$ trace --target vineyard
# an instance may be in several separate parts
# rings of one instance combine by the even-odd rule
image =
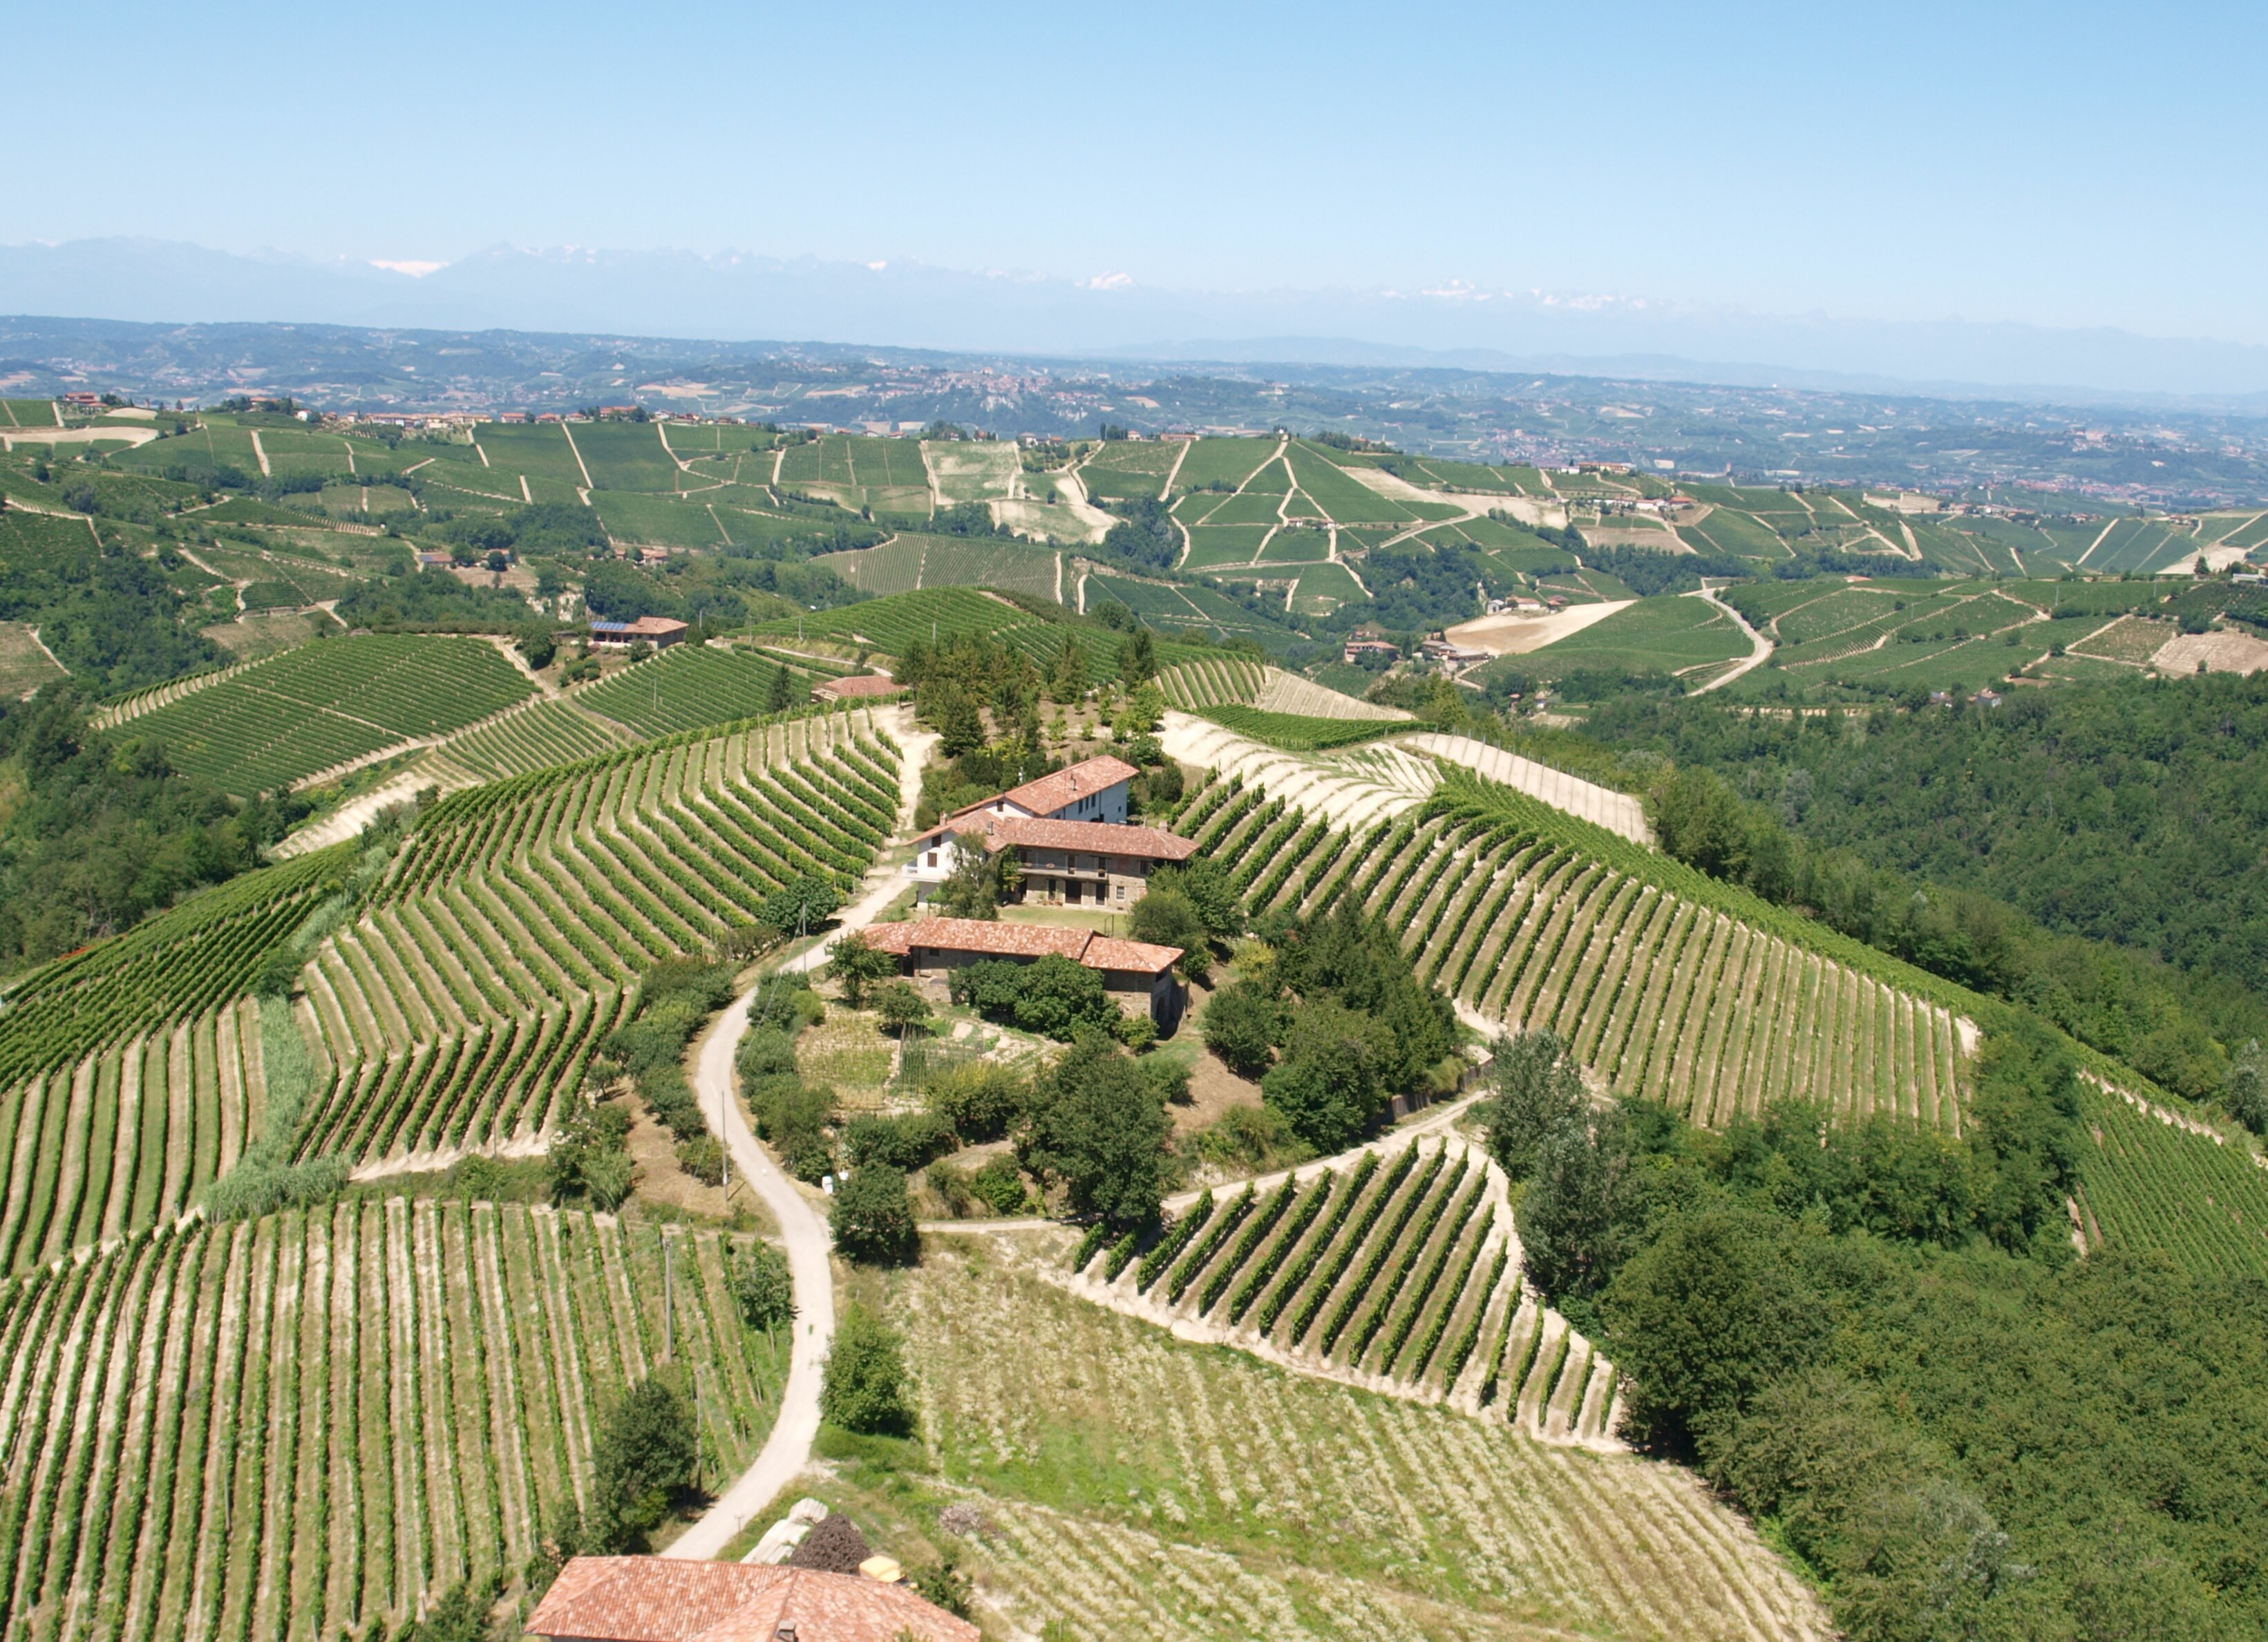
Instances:
[[[453,737],[431,754],[423,763],[437,784],[447,789],[473,785],[600,755],[624,746],[623,731],[570,699],[541,700]]]
[[[1062,1253],[1019,1250],[1024,1238],[995,1237],[978,1253],[935,1248],[892,1287],[922,1381],[923,1439],[952,1496],[976,1505],[998,1530],[966,1542],[967,1556],[1020,1631],[1101,1642],[1136,1638],[1521,1639],[1572,1634],[1792,1642],[1830,1634],[1813,1599],[1741,1519],[1676,1468],[1641,1458],[1529,1442],[1500,1424],[1403,1397],[1366,1395],[1307,1374],[1285,1373],[1242,1351],[1213,1350],[1064,1291]],[[1197,1277],[1184,1303],[1199,1300],[1210,1278]],[[1052,1263],[1053,1283],[1025,1261]]]
[[[1484,1419],[1511,1424],[1538,1440],[1614,1449],[1619,1384],[1613,1367],[1523,1285],[1503,1175],[1477,1149],[1452,1141],[1361,1152],[1308,1173],[1248,1186],[1226,1200],[1208,1194],[1189,1207],[1138,1262],[1131,1241],[1094,1253],[1074,1288],[1102,1304],[1173,1327],[1179,1335],[1234,1344],[1278,1363],[1396,1396],[1446,1404]]]
[[[777,711],[807,701],[806,682],[790,673],[784,686],[777,681],[786,669],[751,656],[702,645],[681,644],[575,695],[575,703],[589,712],[606,716],[644,737],[666,735]]]
[[[174,767],[243,795],[281,789],[303,777],[393,746],[460,729],[529,696],[534,688],[490,644],[475,639],[368,634],[306,645],[234,671],[220,681],[158,705],[135,718],[138,733],[164,742]]]
[[[2080,1159],[2082,1189],[2074,1208],[2085,1247],[2125,1251],[2158,1250],[2199,1276],[2242,1272],[2268,1278],[2268,1171],[2242,1141],[2231,1143],[2157,1104],[2090,1084],[2086,1109],[2087,1137]]]
[[[727,1244],[714,1233],[681,1234],[569,1211],[395,1200],[139,1235],[81,1262],[0,1285],[0,1333],[11,1368],[0,1394],[0,1630],[11,1636],[320,1638],[411,1618],[451,1583],[495,1573],[515,1582],[562,1505],[589,1502],[598,1423],[630,1384],[673,1360],[698,1388],[703,1478],[734,1475],[760,1447],[786,1365],[741,1323],[725,1286]]]
[[[1557,1031],[1613,1090],[1660,1100],[1697,1123],[1716,1125],[1778,1098],[1813,1098],[1858,1117],[1881,1112],[1959,1129],[1972,1028],[1958,1014],[1974,1003],[1956,989],[1509,789],[1451,769],[1430,799],[1348,820],[1321,778],[1213,780],[1188,795],[1172,824],[1225,866],[1252,905],[1318,908],[1347,893],[1397,929],[1425,976],[1486,1021]]]
[[[1162,672],[1158,681],[1169,703],[1174,708],[1192,711],[1226,703],[1250,703],[1261,687],[1267,671],[1259,664],[1242,658],[1223,656],[1183,663]]]
[[[558,1097],[577,1086],[597,1044],[633,1007],[636,976],[661,958],[708,950],[781,882],[813,872],[853,887],[892,827],[898,805],[896,754],[863,713],[816,717],[619,753],[452,795],[431,809],[360,919],[324,939],[303,973],[302,1019],[331,1071],[300,1139],[301,1152],[364,1160],[491,1145],[542,1130]]]
[[[1322,752],[1403,732],[1405,721],[1389,718],[1316,718],[1263,710],[1234,703],[1221,703],[1197,709],[1199,715],[1245,738],[1293,752]]]

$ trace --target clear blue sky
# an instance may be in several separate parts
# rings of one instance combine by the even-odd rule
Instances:
[[[2161,5],[1649,6],[703,6],[19,4],[4,6],[11,159],[0,175],[0,242],[130,234],[330,256],[445,261],[496,241],[885,259],[1217,289],[1444,284],[1631,295],[1843,317],[2008,319],[2268,342],[2264,9]]]

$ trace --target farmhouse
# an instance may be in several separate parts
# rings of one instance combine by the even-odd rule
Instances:
[[[1174,967],[1183,954],[1182,949],[1101,935],[1091,931],[984,920],[933,917],[871,926],[865,935],[872,947],[897,955],[917,979],[944,980],[954,968],[990,959],[1031,962],[1049,955],[1066,958],[1102,974],[1106,989],[1128,1014],[1147,1012],[1165,1032],[1178,1023],[1184,999]]]
[[[933,1642],[980,1642],[979,1628],[927,1602],[901,1583],[858,1575],[783,1566],[644,1557],[578,1557],[570,1560],[524,1626],[528,1634],[561,1642],[887,1642],[909,1634]]]
[[[630,622],[595,622],[591,624],[591,641],[594,645],[626,647],[640,642],[648,643],[658,650],[680,643],[688,630],[688,623],[667,618],[642,616]]]
[[[1129,824],[1128,785],[1136,767],[1107,755],[1039,778],[958,812],[916,840],[913,856],[902,873],[917,885],[917,899],[925,902],[954,871],[964,850],[982,850],[989,858],[1012,850],[1022,873],[1021,900],[1036,904],[1111,906],[1121,909],[1141,898],[1157,866],[1187,860],[1196,846],[1162,829]]]
[[[1389,662],[1400,659],[1399,647],[1383,639],[1366,638],[1350,638],[1344,646],[1344,661],[1350,665],[1358,665],[1366,657],[1380,657]]]

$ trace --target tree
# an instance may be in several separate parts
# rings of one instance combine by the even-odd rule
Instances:
[[[913,1414],[900,1336],[866,1307],[854,1300],[841,1317],[824,1370],[821,1401],[822,1415],[828,1422],[846,1431],[865,1434],[903,1435],[912,1430]]]
[[[1274,989],[1252,980],[1239,981],[1214,994],[1205,1008],[1201,1031],[1208,1046],[1233,1071],[1244,1078],[1258,1078],[1270,1066],[1276,1042],[1284,1035],[1285,1004]]]
[[[1525,1248],[1528,1270],[1540,1288],[1559,1300],[1595,1296],[1618,1270],[1633,1243],[1624,1182],[1630,1161],[1625,1114],[1618,1108],[1565,1123],[1548,1137],[1539,1149],[1528,1188],[1516,1211],[1516,1225]]]
[[[1239,933],[1245,925],[1243,909],[1231,874],[1216,858],[1208,856],[1194,858],[1182,865],[1162,867],[1151,877],[1148,894],[1152,895],[1166,889],[1184,895],[1197,913],[1209,936],[1224,940]]]
[[[1060,704],[1071,704],[1082,700],[1088,687],[1088,666],[1085,651],[1072,632],[1066,630],[1047,675],[1046,692],[1049,699]]]
[[[1557,1035],[1546,1030],[1498,1039],[1493,1060],[1494,1096],[1482,1109],[1491,1154],[1513,1180],[1525,1180],[1532,1172],[1545,1138],[1581,1113],[1586,1098],[1579,1070]]]
[[[851,1260],[872,1264],[909,1264],[918,1255],[918,1232],[910,1204],[906,1174],[886,1165],[875,1164],[858,1168],[847,1179],[838,1181],[830,1213],[830,1226],[837,1248]]]
[[[831,879],[818,873],[806,873],[773,889],[761,903],[756,920],[784,939],[805,934],[823,923],[843,906],[843,897]]]
[[[1764,1385],[1807,1365],[1822,1344],[1830,1326],[1822,1305],[1802,1275],[1792,1229],[1784,1219],[1751,1211],[1727,1209],[1679,1219],[1653,1245],[1632,1257],[1616,1278],[1604,1301],[1618,1363],[1638,1388],[1643,1413],[1667,1440],[1684,1443],[1739,1416]]]
[[[731,1269],[732,1294],[747,1326],[763,1328],[769,1336],[776,1327],[790,1323],[797,1314],[792,1272],[784,1252],[771,1243],[759,1241]]]
[[[909,1030],[930,1020],[932,1012],[928,1003],[910,982],[902,979],[888,981],[879,989],[874,1002],[876,1010],[885,1028],[891,1030],[902,1042]]]
[[[1119,671],[1121,682],[1130,690],[1154,678],[1157,671],[1154,638],[1148,628],[1136,628],[1121,651]]]
[[[785,711],[793,703],[792,683],[789,671],[785,666],[779,666],[774,672],[768,686],[766,711],[775,714]]]
[[[2256,1134],[2268,1135],[2268,1057],[2264,1057],[2260,1042],[2251,1040],[2243,1052],[2238,1056],[2226,1083],[2225,1098],[2232,1113]]]
[[[1300,1139],[1323,1153],[1344,1149],[1385,1113],[1388,1093],[1381,1074],[1394,1049],[1377,1020],[1324,994],[1307,996],[1300,1007],[1291,1012],[1282,1064],[1267,1072],[1262,1080],[1263,1103],[1282,1113]]]
[[[964,839],[956,844],[954,866],[937,892],[937,903],[945,916],[980,920],[995,919],[1000,902],[1012,893],[1015,870],[1011,851],[989,852],[979,841]]]
[[[1176,964],[1185,979],[1202,984],[1210,973],[1208,931],[1194,903],[1181,891],[1169,887],[1161,889],[1153,886],[1132,909],[1126,927],[1133,939],[1158,945],[1182,948],[1182,955]]]
[[[675,1493],[690,1486],[697,1458],[697,1437],[691,1409],[680,1391],[666,1379],[655,1377],[637,1382],[611,1410],[594,1446],[593,1536],[600,1549],[615,1552],[644,1549],[647,1536],[665,1519]]]
[[[977,1144],[998,1139],[1007,1134],[1029,1097],[1029,1086],[1013,1071],[997,1063],[981,1060],[951,1068],[932,1079],[924,1095],[929,1110],[947,1123],[964,1142]]]
[[[896,975],[900,963],[895,954],[873,947],[863,931],[854,931],[840,938],[831,946],[825,972],[841,986],[844,999],[853,1008],[861,1008],[867,986]]]
[[[1162,1200],[1164,1153],[1169,1126],[1162,1094],[1130,1057],[1100,1034],[1082,1034],[1062,1060],[1035,1085],[1031,1108],[1017,1140],[1017,1156],[1026,1170],[1043,1182],[1060,1182],[1073,1215],[1098,1215],[1116,1227],[1129,1229],[1154,1221]]]
[[[539,670],[550,665],[556,656],[556,649],[555,639],[549,631],[537,630],[525,635],[518,644],[531,669]]]

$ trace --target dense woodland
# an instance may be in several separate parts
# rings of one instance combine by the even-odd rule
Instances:
[[[2026,1003],[2067,1030],[2187,1095],[2216,1095],[2248,1042],[2268,1038],[2268,866],[2258,844],[2268,819],[2268,681],[2209,676],[2018,694],[2001,705],[1782,717],[1728,711],[1712,703],[1622,698],[1594,711],[1585,733],[1595,742],[1666,755],[1680,768],[1650,795],[1658,830],[1670,852],[1962,983]]]
[[[2201,1278],[2159,1260],[2073,1256],[2061,1208],[2080,1146],[2076,1071],[2043,1033],[2021,1028],[1987,1045],[1969,1132],[1958,1138],[1881,1122],[1836,1126],[1814,1107],[1783,1106],[1713,1134],[1643,1101],[1594,1108],[1548,1035],[1506,1046],[1490,1116],[1491,1146],[1523,1186],[1517,1212],[1532,1274],[1576,1320],[1600,1327],[1640,1390],[1633,1434],[1664,1454],[1694,1460],[1822,1584],[1839,1622],[1861,1642],[1931,1638],[2199,1638],[2268,1635],[2268,1573],[2259,1551],[2268,1488],[2268,1289],[2253,1278]]]

